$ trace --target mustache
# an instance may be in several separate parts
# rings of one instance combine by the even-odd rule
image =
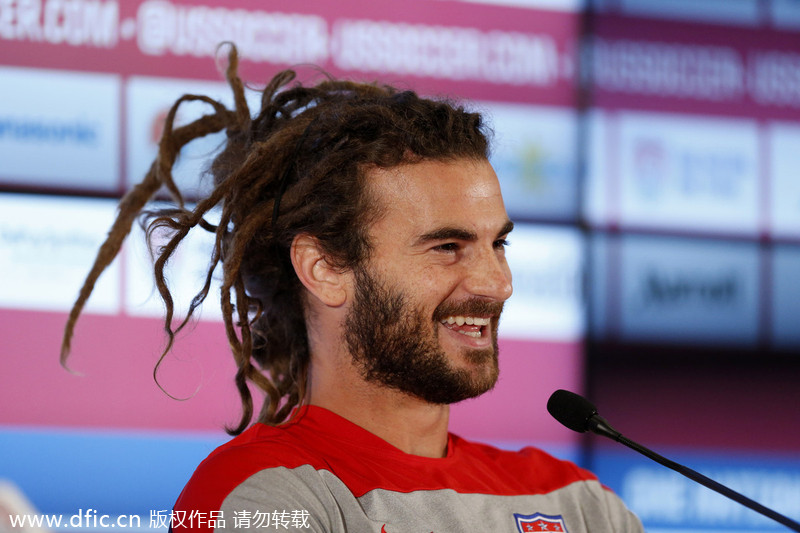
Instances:
[[[440,321],[450,316],[474,316],[489,317],[494,319],[498,319],[502,312],[505,302],[489,301],[477,297],[459,302],[446,302],[437,307],[433,315],[435,320]]]

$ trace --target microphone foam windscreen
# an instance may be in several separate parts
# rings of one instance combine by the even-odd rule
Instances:
[[[587,432],[589,419],[597,413],[597,409],[591,402],[579,395],[569,391],[558,389],[550,397],[547,404],[547,410],[558,422],[570,429],[577,432]]]

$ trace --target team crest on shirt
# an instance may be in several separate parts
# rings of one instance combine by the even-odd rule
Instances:
[[[553,516],[536,513],[532,515],[523,515],[515,513],[514,516],[518,529],[519,533],[540,532],[551,532],[568,533],[563,517],[560,515]]]

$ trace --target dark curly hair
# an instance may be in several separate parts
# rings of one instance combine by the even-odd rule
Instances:
[[[238,58],[235,46],[230,46],[226,76],[235,96],[233,111],[206,96],[184,95],[173,106],[167,115],[157,157],[143,180],[121,199],[118,215],[73,306],[66,325],[61,352],[61,364],[66,364],[75,324],[101,272],[114,260],[135,219],[142,215],[150,240],[154,230],[167,230],[171,238],[157,253],[154,268],[157,287],[166,306],[165,327],[167,339],[159,364],[172,347],[176,335],[208,295],[215,266],[222,262],[221,306],[226,332],[238,370],[235,379],[242,402],[242,415],[237,426],[227,430],[231,434],[241,433],[253,420],[253,401],[248,381],[266,395],[258,420],[270,424],[282,423],[304,399],[309,352],[304,315],[303,290],[290,261],[289,248],[297,234],[314,235],[333,266],[352,269],[369,256],[368,228],[380,215],[380,206],[369,196],[369,170],[428,160],[481,159],[488,158],[488,133],[479,114],[468,112],[452,103],[428,99],[388,86],[327,79],[313,86],[291,84],[296,74],[289,70],[278,73],[263,90],[260,112],[253,117],[244,98],[244,86],[237,73]],[[204,285],[193,299],[186,317],[177,328],[173,326],[174,304],[164,276],[164,266],[184,237],[196,226],[215,233],[215,242]],[[228,142],[210,166],[214,189],[190,210],[172,177],[172,167],[182,148],[191,140],[225,129]],[[176,111],[183,102],[196,100],[209,104],[214,111],[183,127],[173,127]],[[164,186],[175,201],[175,208],[143,212],[149,200]],[[221,207],[221,219],[215,226],[206,220],[210,210]]]

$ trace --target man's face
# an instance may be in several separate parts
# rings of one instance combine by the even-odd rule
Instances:
[[[446,162],[431,161],[371,172],[370,192],[381,208],[382,217],[369,230],[372,252],[368,261],[354,271],[354,297],[345,322],[345,342],[365,380],[397,389],[433,403],[451,403],[482,394],[495,384],[498,373],[497,326],[503,303],[511,294],[511,276],[505,258],[505,238],[511,229],[495,174],[487,161],[458,160]]]

